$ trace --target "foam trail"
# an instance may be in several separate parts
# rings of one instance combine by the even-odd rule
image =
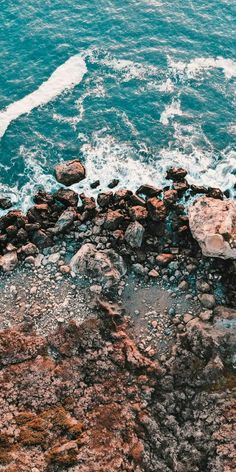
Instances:
[[[12,121],[24,114],[30,113],[33,109],[46,104],[66,90],[73,88],[80,83],[87,70],[86,64],[83,58],[79,55],[74,55],[54,71],[47,81],[46,81],[34,92],[24,97],[24,98],[9,105],[4,111],[0,112],[0,139],[5,133],[5,132]]]

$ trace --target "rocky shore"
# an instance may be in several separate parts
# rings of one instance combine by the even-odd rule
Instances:
[[[0,220],[0,337],[1,393],[0,471],[15,472],[71,471],[90,472],[132,471],[139,472],[229,472],[236,471],[235,435],[236,351],[236,204],[218,189],[199,187],[187,184],[185,169],[169,169],[167,175],[170,185],[163,189],[147,185],[140,187],[135,194],[127,189],[116,189],[118,181],[111,182],[108,191],[98,193],[97,202],[93,197],[77,193],[68,187],[86,178],[86,170],[79,160],[59,164],[55,170],[56,179],[64,186],[52,195],[40,190],[34,197],[35,205],[24,214],[18,210],[9,210],[10,202],[0,197],[0,204],[7,212]],[[100,182],[91,182],[91,188],[99,187]]]

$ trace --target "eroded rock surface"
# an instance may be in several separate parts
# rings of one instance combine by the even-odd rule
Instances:
[[[190,229],[194,238],[196,239],[200,246],[204,255],[212,257],[217,257],[225,259],[236,259],[236,202],[229,200],[223,201],[219,199],[210,198],[206,197],[202,197],[195,202],[189,209],[189,219]]]

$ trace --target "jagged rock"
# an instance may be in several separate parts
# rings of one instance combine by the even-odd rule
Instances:
[[[138,205],[130,208],[129,211],[130,216],[133,221],[142,221],[148,218],[148,212],[145,207]]]
[[[52,240],[50,235],[45,232],[45,231],[40,229],[40,230],[34,232],[32,236],[32,241],[36,246],[41,248],[50,246],[52,244]]]
[[[70,265],[73,272],[83,274],[81,275],[91,276],[99,279],[99,283],[101,283],[105,288],[109,288],[115,285],[119,282],[121,278],[126,272],[126,268],[122,257],[117,254],[114,250],[110,249],[102,251],[97,250],[93,244],[87,243],[86,242],[74,256],[71,260]]]
[[[175,190],[168,190],[164,191],[163,199],[164,203],[168,206],[171,206],[175,204],[178,199],[178,192]]]
[[[147,206],[150,216],[153,221],[157,222],[165,220],[167,213],[166,207],[163,201],[160,199],[156,197],[152,197],[154,198],[150,198],[147,202]]]
[[[130,246],[134,248],[140,248],[142,244],[145,230],[143,226],[137,221],[134,222],[129,224],[129,225],[126,230],[125,235],[125,239]]]
[[[69,186],[79,182],[85,178],[86,174],[85,168],[78,159],[70,161],[69,161],[58,164],[55,168],[55,174],[57,181],[65,185],[65,186]]]
[[[106,208],[112,203],[113,199],[113,193],[111,192],[103,192],[98,195],[97,200],[98,205],[103,208]]]
[[[231,258],[236,260],[236,203],[232,200],[223,201],[218,199],[203,197],[197,200],[189,209],[189,219],[190,229],[194,238],[196,239],[200,246],[202,251],[205,256],[216,257],[227,259]]]
[[[173,180],[176,182],[183,182],[187,174],[187,172],[185,169],[181,168],[175,168],[171,167],[173,168],[168,169],[166,176],[167,179]]]
[[[71,209],[68,208],[63,212],[56,223],[55,227],[51,230],[53,234],[58,234],[63,232],[67,230],[73,223],[76,218],[76,213],[75,209],[71,208]]]
[[[52,204],[54,200],[53,195],[51,195],[43,190],[39,190],[35,196],[33,197],[33,201],[37,204]]]
[[[15,251],[11,251],[13,252],[8,252],[8,253],[2,256],[0,256],[0,268],[5,272],[9,272],[13,270],[17,266],[18,262],[17,252]]]
[[[124,218],[124,217],[120,210],[113,210],[115,211],[109,210],[106,215],[106,219],[104,223],[104,228],[108,229],[113,231],[114,230],[118,229],[119,225],[123,222]]]
[[[119,183],[119,179],[114,179],[108,184],[108,188],[112,189],[116,187]]]
[[[78,194],[72,190],[62,188],[58,190],[54,195],[55,200],[56,200],[62,203],[67,207],[77,207],[78,203]]]
[[[27,257],[28,256],[30,256],[38,254],[38,249],[36,245],[32,243],[29,243],[24,246],[21,247],[20,253]]]
[[[12,207],[12,203],[10,199],[11,198],[4,197],[0,197],[0,209],[1,209],[5,210],[10,208]]]
[[[100,180],[97,180],[95,181],[90,184],[90,188],[92,189],[96,189],[100,184]]]

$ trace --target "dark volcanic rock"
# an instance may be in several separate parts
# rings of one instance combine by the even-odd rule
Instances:
[[[187,174],[187,172],[185,169],[181,168],[177,168],[171,167],[172,168],[168,169],[166,176],[166,178],[172,180],[176,182],[182,182],[184,181]]]
[[[112,189],[116,187],[119,183],[119,179],[114,179],[108,184],[108,188]]]
[[[104,228],[108,229],[113,231],[117,229],[124,220],[124,217],[120,210],[109,210],[106,215],[106,219],[104,223]]]
[[[3,197],[0,196],[0,209],[1,209],[5,210],[10,208],[12,207],[12,203],[10,199],[11,198]]]
[[[86,174],[85,168],[82,164],[78,159],[70,161],[69,161],[58,164],[55,168],[55,174],[57,181],[65,185],[65,186],[69,186],[79,182],[85,178]]]
[[[162,189],[157,187],[155,187],[151,185],[142,185],[136,190],[137,195],[144,195],[147,197],[152,197],[160,195],[162,193]]]
[[[52,245],[52,237],[45,231],[41,229],[39,230],[34,232],[32,236],[32,241],[37,247],[41,248],[48,247]]]

